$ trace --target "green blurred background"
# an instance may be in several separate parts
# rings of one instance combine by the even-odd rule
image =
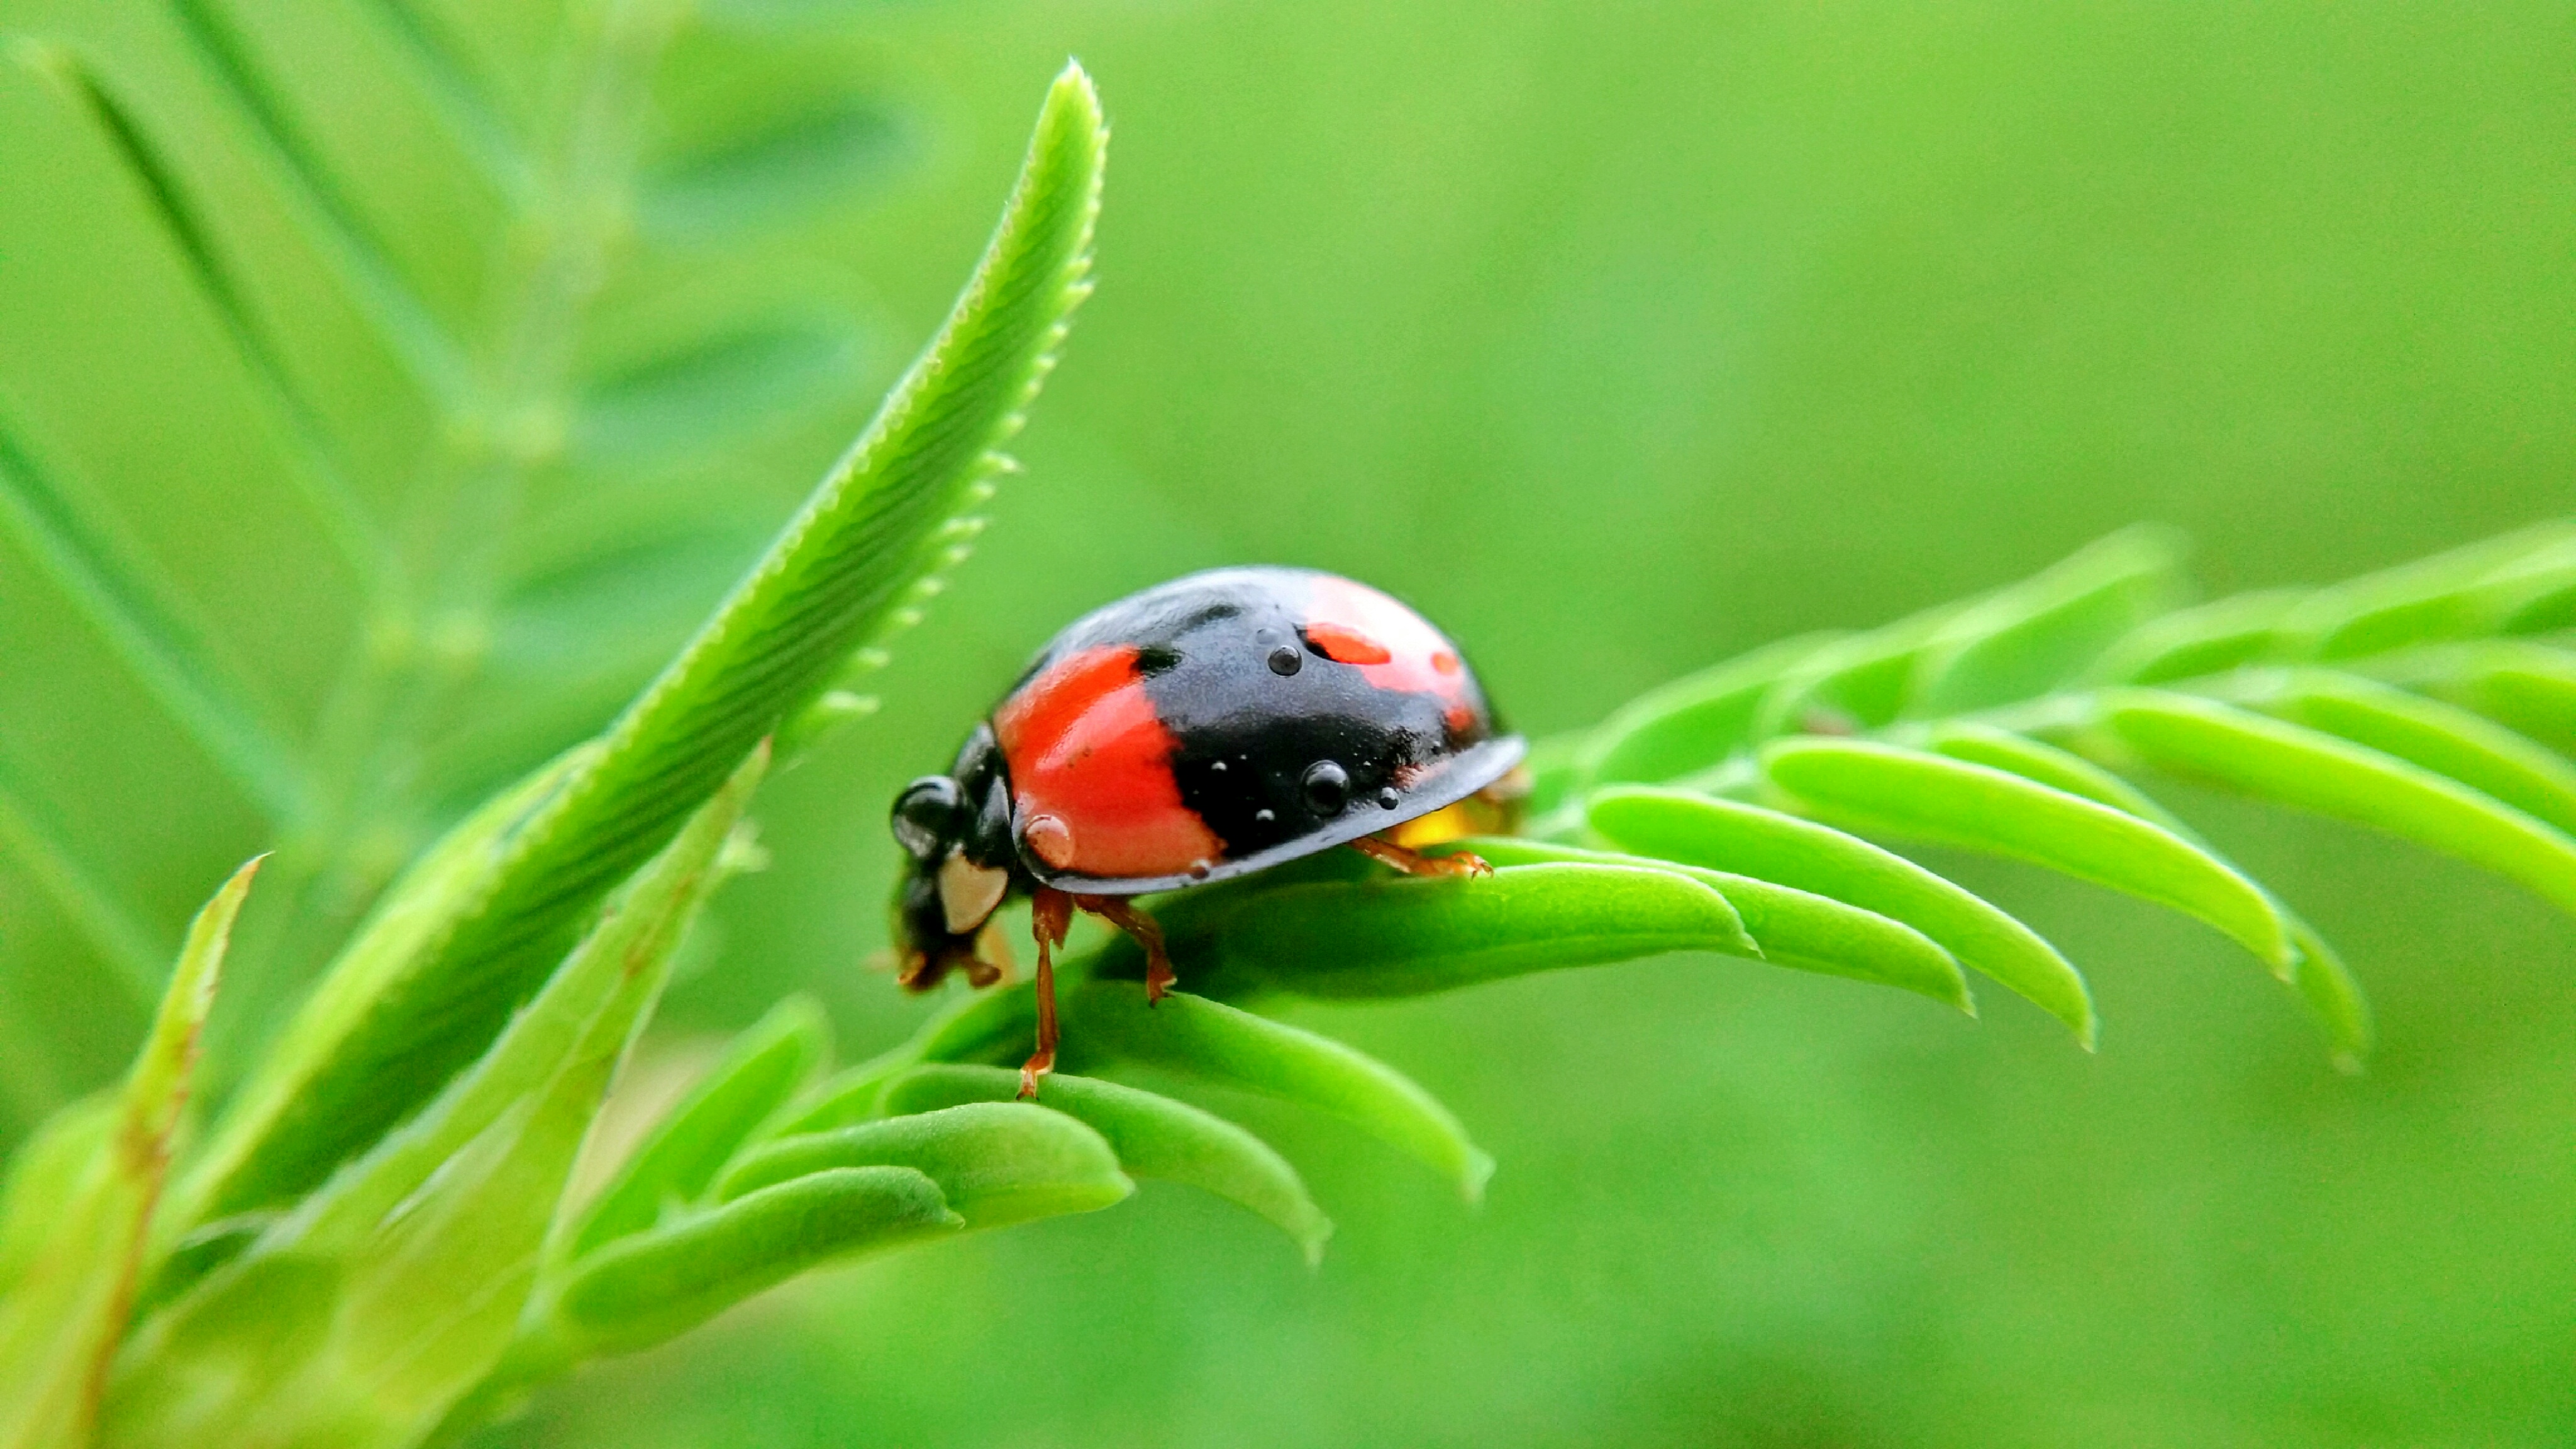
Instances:
[[[883,943],[884,801],[944,753],[1044,636],[1081,609],[1188,568],[1266,559],[1344,570],[1409,597],[1465,641],[1513,722],[1537,734],[1581,725],[1659,680],[1790,632],[1867,623],[2013,578],[2139,518],[2188,529],[2212,591],[2343,576],[2570,510],[2576,431],[2576,18],[2555,6],[976,3],[890,7],[733,0],[673,45],[643,148],[644,201],[565,368],[569,449],[534,467],[474,673],[424,745],[414,808],[349,847],[394,858],[480,790],[603,719],[776,525],[943,310],[991,220],[1046,77],[1071,52],[1098,77],[1115,127],[1099,282],[978,555],[882,677],[886,706],[763,794],[771,868],[721,898],[655,1050],[738,1025],[792,988],[822,996],[854,1057],[894,1040],[927,1009],[862,964]],[[2336,1077],[2292,999],[2211,932],[2108,895],[1964,857],[1934,862],[2029,916],[2092,975],[2106,1023],[2096,1058],[2000,991],[1980,1023],[1857,985],[1697,957],[1541,978],[1408,1005],[1295,1013],[1404,1067],[1458,1109],[1502,1166],[1480,1211],[1351,1134],[1251,1101],[1224,1103],[1302,1163],[1341,1229],[1319,1273],[1251,1217],[1159,1185],[1116,1211],[932,1247],[820,1276],[641,1359],[595,1367],[490,1441],[507,1445],[2556,1444],[2576,1439],[2576,930],[2499,882],[2350,831],[2177,796],[2344,946],[2377,1002],[2384,1044],[2365,1077]],[[276,714],[309,731],[356,629],[354,595],[285,486],[297,429],[246,403],[252,374],[106,147],[23,68],[0,80],[0,417]],[[18,807],[163,936],[267,827],[205,768],[12,535],[0,537],[0,761]],[[394,478],[430,430],[339,304],[298,286],[292,209],[221,200],[272,182],[187,119],[203,100],[158,9],[11,2],[0,25],[84,38],[174,135],[252,300],[363,477]],[[0,869],[0,1141],[115,1069],[140,1016],[49,895],[22,827]],[[326,164],[440,308],[485,315],[439,228],[480,235],[491,206],[400,119]],[[400,107],[301,0],[245,43],[313,135]],[[545,43],[537,6],[397,3],[499,78]],[[255,1041],[295,976],[290,953],[234,1012],[219,1041]],[[670,339],[713,327],[733,350],[669,361]]]

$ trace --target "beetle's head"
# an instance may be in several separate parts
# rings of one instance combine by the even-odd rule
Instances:
[[[977,940],[1021,877],[1011,836],[1011,794],[989,726],[980,726],[965,744],[951,773],[924,776],[909,783],[897,797],[891,813],[891,828],[908,861],[896,895],[894,932],[900,982],[918,991],[934,987],[951,968],[965,970],[972,985],[985,986],[999,979],[1003,969],[978,955]]]

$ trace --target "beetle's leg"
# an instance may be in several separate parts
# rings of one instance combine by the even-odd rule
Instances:
[[[1467,852],[1459,852],[1441,857],[1430,857],[1373,836],[1365,836],[1349,841],[1350,847],[1406,875],[1467,877],[1493,874],[1493,867],[1481,857]]]
[[[1039,1078],[1053,1071],[1059,1035],[1052,962],[1052,950],[1063,943],[1070,921],[1074,899],[1064,892],[1041,886],[1032,897],[1032,931],[1037,951],[1035,986],[1037,1006],[1037,1038],[1035,1051],[1022,1068],[1018,1096],[1022,1101],[1036,1098]]]
[[[1092,895],[1074,897],[1076,905],[1107,920],[1133,938],[1144,951],[1147,958],[1146,984],[1149,1004],[1161,1000],[1176,979],[1159,926],[1150,916],[1136,910],[1126,898]]]

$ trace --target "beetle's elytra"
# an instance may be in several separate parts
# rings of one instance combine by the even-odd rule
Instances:
[[[1204,571],[1141,592],[1085,615],[1055,637],[961,748],[949,773],[915,779],[895,801],[891,828],[910,860],[895,902],[901,981],[924,990],[957,968],[978,986],[1000,979],[1002,968],[978,955],[977,940],[1005,899],[1031,894],[1038,955],[1039,1043],[1023,1074],[1023,1096],[1052,1065],[1056,1036],[1051,957],[1075,908],[1093,911],[1136,936],[1149,957],[1148,996],[1158,999],[1175,977],[1153,924],[1127,898],[1241,875],[1344,844],[1410,873],[1477,874],[1488,868],[1473,856],[1425,859],[1383,834],[1471,799],[1504,797],[1525,749],[1520,737],[1502,734],[1463,653],[1418,613],[1378,590],[1332,574],[1276,566]]]

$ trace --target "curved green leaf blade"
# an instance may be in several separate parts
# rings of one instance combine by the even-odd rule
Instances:
[[[1717,889],[1735,906],[1764,963],[1894,986],[1933,998],[1973,1016],[1976,1012],[1961,967],[1951,954],[1913,928],[1874,912],[1773,882],[1654,858],[1497,836],[1460,841],[1459,848],[1471,850],[1499,866],[1555,861],[1656,868],[1677,872]]]
[[[1712,887],[1668,871],[1582,862],[1515,866],[1482,878],[1386,878],[1254,888],[1237,894],[1228,909],[1185,917],[1189,928],[1172,933],[1174,955],[1192,986],[1221,982],[1229,994],[1251,986],[1319,998],[1381,998],[1438,992],[1540,971],[1597,965],[1687,949],[1759,958],[1760,952],[1727,899]]]
[[[2171,604],[2180,591],[2181,540],[2169,530],[2140,525],[2104,538],[2021,584],[2005,589],[1958,613],[1934,636],[1917,668],[1911,715],[1926,716],[1957,713],[2035,697],[2087,670],[2119,638]]]
[[[728,1203],[773,1185],[838,1168],[896,1166],[919,1170],[937,1183],[949,1206],[971,1229],[998,1227],[1043,1217],[1100,1210],[1121,1201],[1134,1191],[1109,1143],[1099,1132],[1066,1114],[1029,1102],[980,1102],[828,1131],[774,1139],[744,1153],[718,1181],[716,1199]]]
[[[1929,731],[1930,746],[1938,752],[2017,774],[2145,819],[2216,856],[2217,852],[2186,823],[2126,781],[2087,760],[2050,745],[1964,720],[1936,726]],[[2294,983],[2328,1041],[2333,1063],[2339,1070],[2356,1073],[2374,1043],[2368,1005],[2358,982],[2342,959],[2314,928],[2277,901],[2274,906],[2288,926],[2290,943],[2297,955]]]
[[[1896,834],[2017,858],[2161,904],[2205,922],[2246,947],[2287,981],[2297,961],[2285,922],[2266,892],[2222,860],[2186,839],[2126,812],[1986,766],[1871,741],[1795,738],[1771,742],[1762,750],[1762,763],[1773,782],[1825,819],[1850,828]]]
[[[2092,679],[2144,685],[2219,673],[2268,657],[2286,647],[2285,623],[2307,593],[2303,590],[2283,589],[2236,595],[2150,619],[2112,646],[2088,673]]]
[[[2156,767],[2388,832],[2515,879],[2569,913],[2576,914],[2576,843],[2550,826],[2471,788],[2391,756],[2303,727],[2209,700],[2154,691],[2123,691],[2107,698],[2104,719],[2119,740]]]
[[[2521,617],[2576,588],[2576,525],[2561,521],[2539,525],[2316,591],[2293,616],[2289,627],[2305,639],[2305,653],[2323,660],[2348,659],[2421,644],[2473,638],[2503,632]]]
[[[1065,1050],[1069,1066],[1096,1061],[1136,1061],[1217,1083],[1281,1097],[1350,1123],[1413,1157],[1455,1184],[1468,1202],[1478,1201],[1494,1166],[1445,1106],[1396,1070],[1339,1042],[1190,994],[1175,991],[1151,1007],[1133,983],[1096,981],[1067,996]]]
[[[1591,827],[1621,849],[1764,879],[1859,906],[1910,925],[1957,957],[2065,1022],[2089,1050],[2098,1026],[2083,978],[2053,947],[2016,919],[1955,884],[1903,858],[1840,831],[1766,809],[1670,790],[1622,786],[1597,793],[1588,806]]]
[[[1289,1162],[1255,1135],[1211,1113],[1167,1097],[1110,1082],[1058,1073],[1045,1079],[1044,1104],[1088,1124],[1109,1142],[1122,1168],[1135,1177],[1186,1183],[1234,1202],[1263,1217],[1289,1236],[1310,1266],[1319,1262],[1332,1227]],[[1009,1068],[962,1065],[930,1065],[913,1070],[895,1082],[884,1095],[883,1110],[894,1115],[924,1112],[968,1102],[1004,1102],[1016,1098],[1020,1074]]]
[[[0,1304],[0,1449],[51,1449],[89,1443],[111,1359],[119,1347],[142,1271],[149,1223],[158,1202],[182,1108],[189,1095],[202,1027],[212,1003],[235,920],[264,856],[243,865],[209,900],[192,923],[149,1033],[116,1099],[115,1112],[58,1202],[42,1205],[52,1230],[27,1248]],[[13,1217],[35,1205],[13,1202]]]
[[[2301,671],[2276,691],[2267,690],[2249,702],[2297,723],[2405,761],[2473,788],[2567,833],[2576,833],[2576,766],[2545,748],[2470,711],[2353,676],[2320,671]]]
[[[801,994],[784,1000],[738,1037],[728,1053],[635,1151],[616,1178],[591,1207],[567,1246],[572,1256],[582,1256],[624,1235],[648,1229],[678,1206],[697,1200],[749,1135],[806,1083],[829,1049],[829,1028],[818,1002]]]
[[[1652,690],[1624,705],[1585,738],[1578,760],[1582,778],[1590,783],[1663,783],[1715,765],[1752,742],[1763,703],[1784,673],[1838,636],[1813,634],[1770,645]]]
[[[2561,755],[2576,756],[2576,653],[2536,644],[2516,642],[2492,642],[2404,655],[2384,674],[2394,682],[2439,696],[2549,746]]]
[[[722,876],[723,849],[766,765],[765,749],[751,758],[671,843],[601,912],[596,926],[482,1057],[415,1116],[145,1324],[120,1362],[107,1408],[117,1443],[176,1446],[239,1441],[395,1446],[412,1443],[499,1364],[513,1338],[576,1157],[638,1028],[658,998],[680,938]],[[298,1301],[303,1320],[265,1302],[269,1277],[285,1262],[316,1267],[322,1284]],[[257,1379],[239,1378],[232,1367],[244,1351],[235,1325],[300,1346]]]
[[[637,1350],[677,1335],[733,1305],[808,1269],[847,1255],[943,1235],[966,1226],[928,1175],[909,1167],[878,1165],[826,1169],[778,1183],[656,1229],[620,1239],[584,1260],[555,1303],[550,1326],[568,1357]]]
[[[554,794],[509,838],[505,860],[487,889],[412,966],[367,999],[364,1015],[312,1054],[289,1062],[258,1096],[273,1115],[239,1125],[207,1210],[222,1215],[304,1190],[415,1107],[490,1041],[509,1011],[562,958],[592,905],[657,851],[761,738],[822,693],[850,653],[902,624],[928,576],[956,556],[943,528],[976,503],[1064,335],[1068,315],[1084,295],[1106,133],[1087,77],[1070,67],[1051,90],[1019,181],[981,264],[940,333],[750,575]]]

